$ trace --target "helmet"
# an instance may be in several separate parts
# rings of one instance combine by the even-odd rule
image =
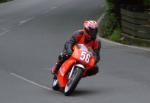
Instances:
[[[98,26],[97,22],[92,20],[87,20],[89,21],[84,21],[83,26],[88,35],[92,38],[91,39],[95,40],[96,38],[96,37],[98,30]]]

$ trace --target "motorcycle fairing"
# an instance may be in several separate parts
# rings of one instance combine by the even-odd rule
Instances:
[[[64,62],[60,68],[58,73],[57,77],[59,81],[59,84],[61,88],[64,88],[68,80],[66,76],[67,72],[71,70],[68,69],[71,69],[71,66],[76,63],[76,60],[72,58],[70,58]]]

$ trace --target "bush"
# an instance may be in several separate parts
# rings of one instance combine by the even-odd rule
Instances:
[[[118,20],[119,14],[118,16],[118,12],[116,12],[116,5],[119,5],[114,3],[116,3],[115,0],[106,0],[107,4],[107,6],[105,7],[107,7],[105,15],[101,21],[100,26],[100,32],[102,37],[109,39],[113,41],[119,42],[125,44],[132,45],[149,46],[150,46],[150,41],[146,41],[146,42],[143,40],[135,38],[132,38],[126,35],[121,35],[122,31],[121,30],[121,22],[119,18]],[[124,1],[124,3],[120,0],[123,5],[120,6],[125,8],[129,8],[127,9],[133,8],[140,11],[141,10],[143,10],[145,8],[150,8],[150,0],[139,0],[131,1],[133,0]]]
[[[6,0],[0,0],[0,3],[8,1]]]
[[[112,13],[114,10],[114,5],[113,0],[106,0],[107,6],[107,11],[108,13]]]
[[[114,14],[112,13],[106,13],[105,17],[104,18],[101,22],[101,28],[100,28],[102,33],[104,34],[101,36],[105,37],[109,37],[113,32],[113,31],[117,26],[118,25],[120,24],[118,23],[116,18]]]
[[[121,30],[119,22],[114,12],[114,3],[113,5],[114,0],[106,0],[107,2],[107,6],[106,13],[103,19],[104,20],[101,20],[100,26],[101,36],[105,38],[108,38],[112,40],[119,41],[121,37],[120,33],[121,35]]]
[[[150,7],[150,0],[144,0],[144,3],[145,7]]]
[[[0,0],[0,3],[11,1],[13,0]]]

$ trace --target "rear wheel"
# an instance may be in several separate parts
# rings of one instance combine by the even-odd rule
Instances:
[[[68,81],[64,89],[64,94],[67,96],[69,96],[75,89],[80,79],[82,74],[82,70],[79,68],[74,68],[72,72],[69,73]],[[70,73],[71,73],[71,74],[70,75]]]

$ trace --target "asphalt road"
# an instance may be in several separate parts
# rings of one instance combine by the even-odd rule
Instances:
[[[143,50],[126,47],[127,46],[116,45],[108,42],[102,41],[101,61],[99,65],[101,69],[99,74],[95,76],[86,78],[81,81],[78,86],[74,94],[69,97],[65,97],[62,93],[58,92],[52,91],[51,86],[51,76],[49,68],[56,62],[57,56],[61,51],[66,39],[69,39],[73,31],[82,28],[82,21],[86,19],[98,19],[99,15],[101,15],[103,10],[104,4],[104,0],[16,0],[4,4],[0,4],[0,103],[68,103],[149,103],[150,101],[150,52]]]

